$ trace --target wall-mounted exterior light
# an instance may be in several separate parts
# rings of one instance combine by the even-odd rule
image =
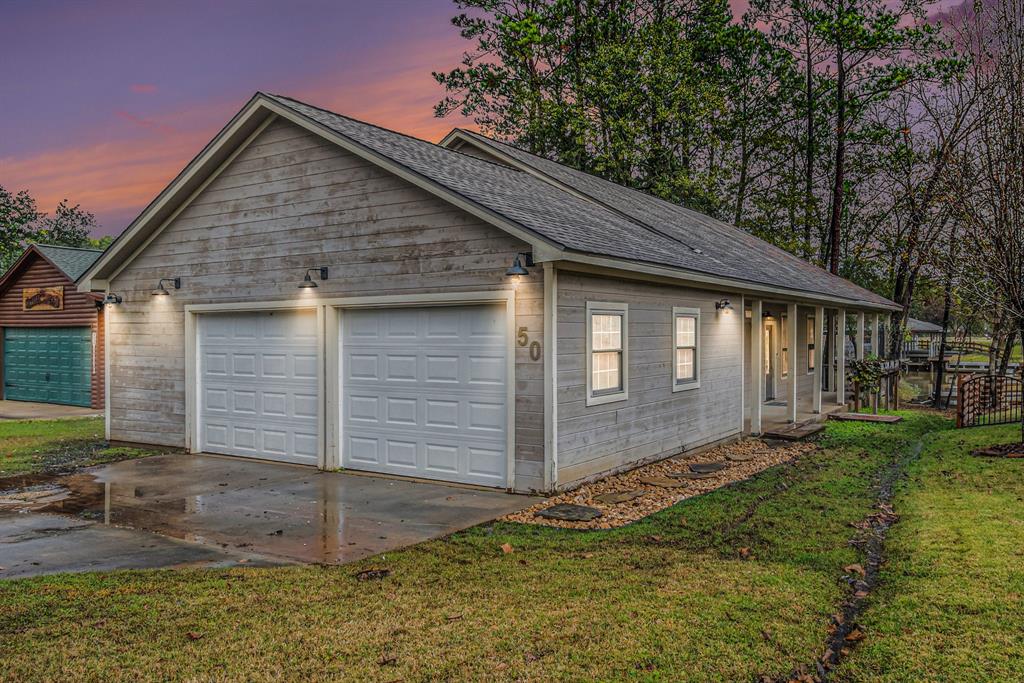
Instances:
[[[733,311],[733,306],[728,298],[724,298],[714,303],[717,311]]]
[[[105,305],[112,305],[121,304],[123,300],[121,296],[113,293],[107,293],[102,302]]]
[[[514,258],[513,262],[506,272],[506,276],[517,278],[521,276],[525,276],[529,275],[528,267],[534,267],[535,264],[531,253],[518,253]]]
[[[174,277],[172,278],[163,278],[159,280],[158,287],[150,293],[154,296],[165,296],[171,294],[165,287],[165,283],[171,283],[174,289],[181,289],[181,277]]]
[[[328,267],[316,267],[307,269],[303,280],[297,287],[301,289],[309,289],[318,287],[318,284],[311,278],[311,273],[315,272],[319,272],[319,279],[323,281],[328,279]]]

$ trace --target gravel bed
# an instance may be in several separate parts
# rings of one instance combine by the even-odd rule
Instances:
[[[623,526],[666,508],[682,500],[714,490],[724,485],[748,478],[768,468],[789,461],[817,449],[814,444],[798,442],[775,445],[756,439],[748,439],[693,455],[682,454],[592,482],[571,491],[554,496],[527,509],[502,517],[506,521],[578,529],[609,529]],[[577,522],[547,519],[535,516],[536,512],[558,504],[572,504],[592,507],[602,511],[602,516],[588,522]],[[704,479],[672,479],[684,485],[671,487],[653,486],[640,480],[674,475],[689,472],[691,463],[726,462],[725,468]],[[618,504],[604,503],[594,498],[603,494],[645,490],[646,494]],[[743,461],[729,461],[730,455]]]

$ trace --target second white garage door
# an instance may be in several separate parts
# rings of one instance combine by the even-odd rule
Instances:
[[[344,311],[341,317],[342,369],[342,465],[348,468],[499,487],[507,486],[507,342],[504,304]]]

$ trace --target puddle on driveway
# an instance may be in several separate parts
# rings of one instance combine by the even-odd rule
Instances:
[[[339,473],[328,473],[299,467],[224,457],[173,454],[120,462],[69,475],[22,477],[21,486],[12,487],[8,481],[0,482],[0,509],[65,515],[102,524],[146,530],[177,539],[300,562],[337,564],[392,550],[457,531],[529,506],[536,498],[425,483]]]

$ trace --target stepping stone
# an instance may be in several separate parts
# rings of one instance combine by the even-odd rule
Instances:
[[[733,462],[748,462],[754,460],[757,456],[753,453],[745,452],[740,452],[736,453],[731,453],[726,455],[727,460]]]
[[[702,473],[696,472],[687,472],[672,473],[671,477],[675,479],[699,480],[715,478],[719,474],[715,472]]]
[[[565,521],[590,521],[599,517],[603,514],[600,510],[592,507],[570,504],[558,504],[551,507],[536,512],[534,516],[550,519]]]
[[[726,463],[720,462],[707,462],[703,463],[693,463],[689,465],[690,472],[701,473],[712,473],[720,471],[726,467]]]
[[[640,479],[640,482],[647,485],[668,488],[675,488],[685,486],[685,483],[673,478],[661,476],[653,476]]]
[[[608,504],[618,504],[627,502],[643,496],[647,493],[645,490],[635,490],[633,491],[622,491],[605,493],[594,497],[595,501]]]
[[[789,426],[776,430],[765,431],[762,435],[762,439],[771,446],[771,441],[800,441],[810,437],[824,430],[824,424],[814,422],[801,425]]]

